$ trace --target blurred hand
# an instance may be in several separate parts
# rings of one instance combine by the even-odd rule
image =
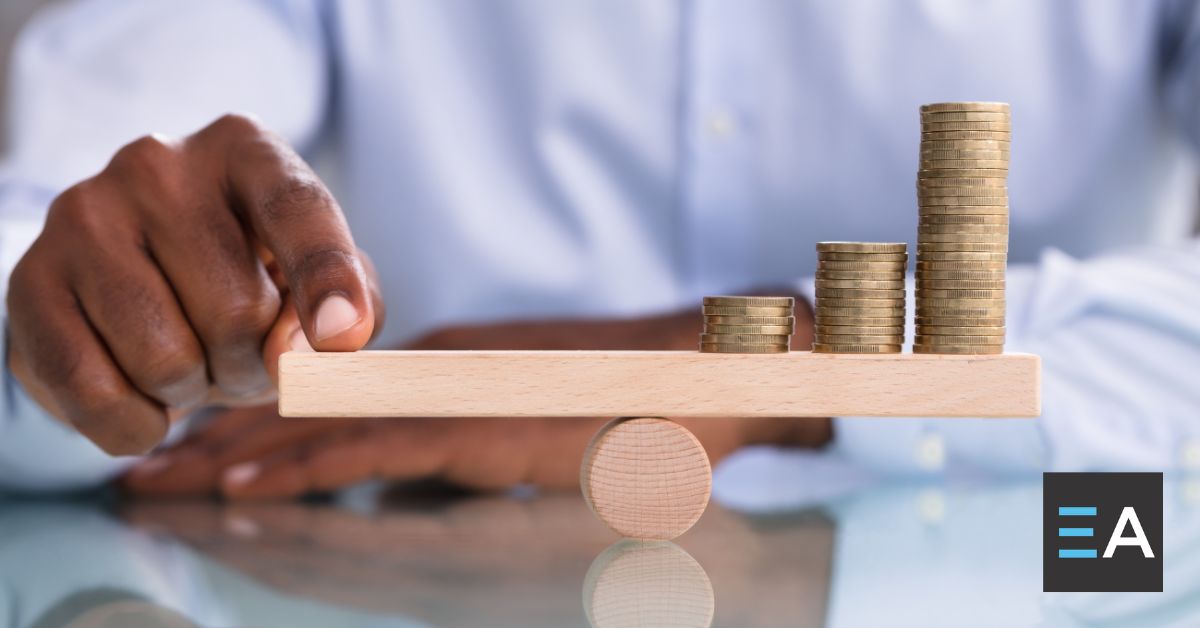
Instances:
[[[51,413],[71,425],[112,455],[143,453],[162,441],[171,419],[203,404],[262,402],[273,397],[271,374],[279,354],[293,344],[325,350],[356,350],[369,340],[383,311],[368,259],[356,248],[339,206],[313,172],[283,141],[246,117],[229,115],[183,140],[147,136],[120,149],[102,172],[68,189],[52,203],[41,235],[12,272],[7,298],[10,336],[8,366],[32,397]]]
[[[521,484],[577,489],[579,468],[585,446],[599,428],[614,417],[579,418],[350,419],[280,419],[273,406],[229,411],[174,448],[151,457],[124,477],[123,485],[134,494],[195,495],[218,492],[232,498],[276,498],[330,491],[369,479],[404,480],[433,477],[474,489],[499,489]],[[695,349],[701,322],[698,311],[637,320],[522,323],[450,328],[425,337],[409,349]],[[692,419],[679,421],[697,435],[714,463],[746,444],[763,443],[820,446],[832,436],[828,419]],[[811,323],[799,306],[795,345],[807,348],[811,341]]]

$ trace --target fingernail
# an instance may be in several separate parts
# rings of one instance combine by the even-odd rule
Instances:
[[[261,467],[257,462],[247,462],[230,467],[222,476],[222,482],[229,485],[238,486],[244,485],[250,483],[260,475]]]
[[[309,352],[314,351],[308,341],[302,328],[298,328],[293,331],[289,337],[288,344],[291,350],[296,351]]]
[[[165,455],[158,456],[150,457],[130,469],[130,475],[140,478],[148,478],[159,474],[172,464],[169,457]]]
[[[349,329],[359,322],[361,318],[356,308],[343,295],[335,294],[327,297],[320,305],[317,311],[315,322],[316,341],[321,341],[335,336]]]

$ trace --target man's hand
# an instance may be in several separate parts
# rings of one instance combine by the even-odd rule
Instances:
[[[172,450],[154,456],[125,476],[124,487],[137,494],[196,495],[218,492],[233,498],[289,497],[334,490],[366,479],[406,480],[433,477],[475,489],[496,489],[527,483],[549,488],[577,488],[579,464],[586,444],[602,425],[614,417],[518,419],[280,419],[273,406],[229,411]],[[695,349],[702,321],[698,311],[638,320],[608,321],[553,321],[450,328],[427,336],[408,348],[428,349]],[[820,446],[831,438],[828,419],[696,419],[680,421],[702,441],[713,463],[749,443]],[[807,348],[811,342],[811,321],[802,305],[797,308],[796,348]]]
[[[355,246],[340,208],[313,172],[283,141],[246,117],[229,115],[181,141],[148,135],[122,148],[101,173],[68,189],[53,202],[42,233],[13,271],[7,297],[10,336],[9,367],[28,392],[51,413],[69,423],[111,455],[144,453],[162,440],[171,418],[207,403],[269,399],[273,388],[270,373],[278,354],[293,344],[327,350],[356,350],[369,340],[383,310],[368,261]]]

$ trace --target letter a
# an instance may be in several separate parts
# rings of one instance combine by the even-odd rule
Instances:
[[[1149,558],[1155,557],[1135,511],[1133,507],[1124,507],[1103,555],[1103,558],[1111,558],[1117,546],[1139,546],[1142,550],[1144,557]],[[1128,523],[1132,525],[1134,536],[1130,537],[1120,536]]]

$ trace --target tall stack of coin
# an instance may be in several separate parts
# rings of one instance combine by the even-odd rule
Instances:
[[[1010,106],[1004,103],[959,102],[922,105],[920,110],[922,130],[917,190],[920,215],[916,271],[916,333],[913,352],[951,354],[1002,354],[1005,336],[1005,276],[1009,216],[1007,185],[1011,135]]]
[[[708,353],[785,353],[789,351],[791,336],[794,330],[794,301],[793,297],[727,296],[712,296],[703,298],[704,333],[700,336],[700,351]]]
[[[907,244],[901,243],[846,242],[821,242],[817,244],[818,262],[816,277],[815,339],[813,351],[823,353],[899,353],[904,342],[905,308],[905,275],[907,264]]]

